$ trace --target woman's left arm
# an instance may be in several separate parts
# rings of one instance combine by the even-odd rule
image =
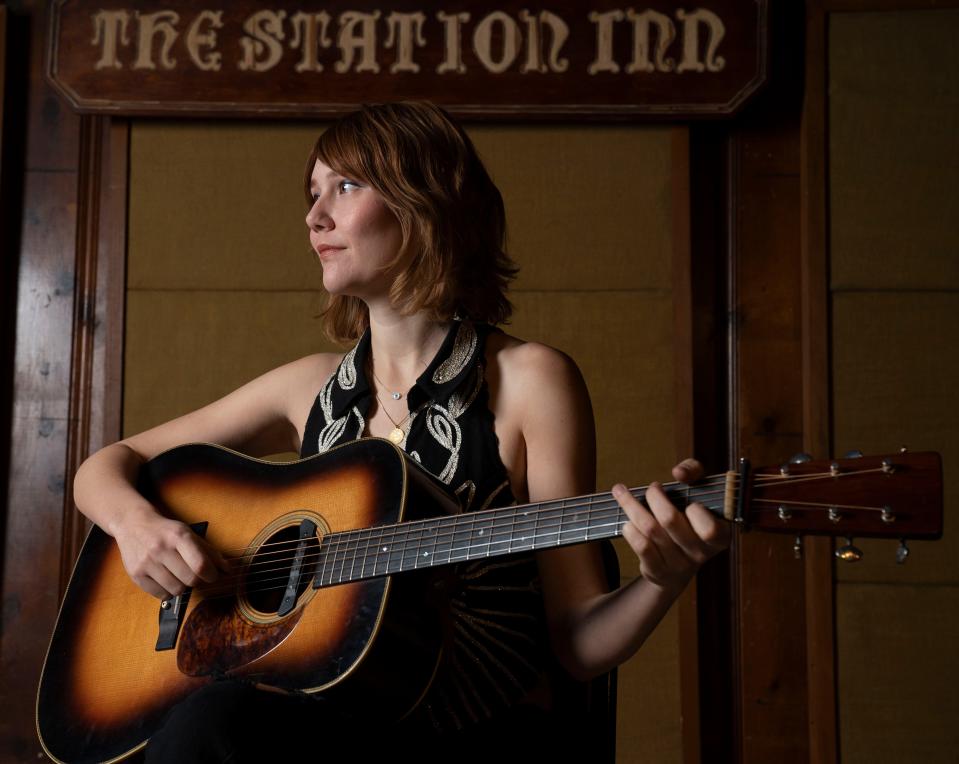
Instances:
[[[626,586],[608,591],[598,544],[584,544],[540,552],[538,558],[552,643],[559,660],[573,676],[585,680],[611,669],[631,657],[650,634],[702,564],[729,544],[729,527],[697,503],[680,512],[669,501],[657,483],[646,492],[647,509],[618,484],[612,492],[629,517],[622,534],[638,557],[641,575]],[[522,432],[526,447],[528,499],[538,501],[593,492],[595,480],[595,438],[592,411],[586,386],[578,369],[569,357],[544,346],[527,343],[523,348],[521,386],[513,390],[524,402]],[[675,480],[696,480],[702,471],[695,460],[687,460],[672,470]]]

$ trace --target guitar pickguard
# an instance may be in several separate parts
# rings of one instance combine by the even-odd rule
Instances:
[[[248,664],[274,649],[293,631],[302,614],[302,609],[295,610],[290,614],[271,623],[253,623],[243,616],[234,597],[221,597],[203,600],[192,612],[183,627],[177,651],[177,668],[188,676],[215,676],[222,675]]]

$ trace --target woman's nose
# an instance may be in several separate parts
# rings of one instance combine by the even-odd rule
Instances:
[[[305,222],[309,229],[314,230],[329,230],[332,226],[332,220],[327,212],[323,207],[320,200],[316,200],[306,215]]]

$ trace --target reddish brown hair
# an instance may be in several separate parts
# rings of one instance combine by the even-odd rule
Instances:
[[[317,159],[343,176],[367,183],[379,193],[399,221],[404,241],[394,261],[388,267],[398,273],[391,290],[392,303],[407,315],[424,310],[435,320],[448,320],[455,315],[494,324],[506,321],[513,311],[505,290],[518,270],[505,252],[506,225],[502,196],[490,178],[468,136],[444,110],[430,103],[408,102],[365,106],[337,121],[319,137],[307,161],[305,187],[307,203],[311,205],[310,177]],[[333,340],[348,343],[359,337],[369,324],[367,307],[359,298],[333,294],[323,315],[324,329]]]

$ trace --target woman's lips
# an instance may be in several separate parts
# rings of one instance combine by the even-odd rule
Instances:
[[[330,257],[334,253],[345,248],[343,247],[337,247],[330,245],[322,245],[314,249],[321,260]]]

